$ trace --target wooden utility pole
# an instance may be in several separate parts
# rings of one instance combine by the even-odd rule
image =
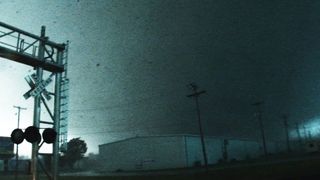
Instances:
[[[290,144],[289,134],[288,125],[288,116],[286,115],[284,115],[282,116],[283,120],[286,134],[286,138],[287,150],[289,153],[291,151]]]
[[[201,140],[203,156],[204,161],[205,165],[206,172],[208,172],[208,161],[206,151],[205,141],[204,138],[202,126],[200,115],[200,111],[198,99],[200,95],[206,93],[206,91],[202,90],[203,91],[198,91],[198,86],[196,84],[192,83],[189,85],[193,91],[193,93],[189,95],[187,95],[187,97],[192,98],[194,97],[196,104],[198,120],[199,129]]]
[[[301,150],[303,147],[303,145],[300,131],[299,125],[300,124],[296,123],[296,130],[297,134],[300,147]]]
[[[261,133],[263,148],[264,154],[266,157],[267,153],[267,149],[265,137],[264,126],[262,120],[262,114],[261,105],[265,102],[261,101],[259,102],[253,103],[252,105],[257,107],[258,112],[257,116],[258,114],[258,120]]]
[[[17,180],[18,173],[19,161],[18,163],[19,159],[19,146],[17,143],[16,148],[16,161],[15,172],[16,170],[15,175],[15,179]],[[20,116],[21,110],[25,110],[28,108],[23,108],[19,106],[13,106],[13,107],[18,109],[17,117],[18,116],[17,123],[17,127],[19,130],[20,124]]]

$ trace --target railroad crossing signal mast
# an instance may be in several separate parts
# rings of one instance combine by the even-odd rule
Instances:
[[[41,32],[40,36],[35,35],[22,30],[4,23],[0,21],[0,57],[30,66],[34,67],[36,72],[32,75],[25,78],[31,89],[23,95],[27,99],[34,96],[34,107],[33,126],[39,129],[41,125],[52,126],[55,131],[58,135],[53,144],[52,157],[52,168],[50,172],[44,169],[49,179],[57,180],[58,175],[59,140],[59,135],[63,134],[63,137],[66,138],[66,124],[67,118],[66,114],[68,83],[69,81],[67,77],[67,54],[68,44],[60,44],[50,41],[46,35],[44,26],[41,27]],[[38,163],[42,164],[38,160],[38,153],[41,146],[36,142],[32,144],[32,155],[31,166],[32,180],[38,180]],[[50,115],[51,121],[40,120],[41,110],[42,104]],[[51,92],[46,89],[50,83],[54,84]],[[54,98],[53,103],[47,103],[52,97]],[[62,129],[61,123],[63,124],[64,132],[59,131]],[[47,77],[45,78],[46,73],[52,73]]]

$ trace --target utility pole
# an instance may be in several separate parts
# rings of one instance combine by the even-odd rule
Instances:
[[[19,151],[18,146],[19,146],[17,143],[16,148],[16,164],[15,171],[16,169],[15,175],[15,179],[17,179],[18,173],[19,162],[18,164],[19,157]],[[13,106],[13,107],[18,109],[18,114],[17,112],[18,117],[17,122],[17,127],[19,130],[20,122],[20,114],[21,110],[27,110],[27,108],[23,108],[19,106]]]
[[[196,104],[198,120],[199,129],[201,141],[203,156],[204,161],[205,165],[206,172],[208,173],[208,161],[206,152],[206,148],[205,144],[203,131],[202,126],[200,115],[200,111],[198,99],[200,95],[206,93],[206,91],[202,90],[203,91],[198,91],[198,86],[196,84],[192,83],[188,85],[192,88],[193,93],[189,95],[187,95],[187,97],[192,98],[194,97]]]
[[[310,130],[308,130],[308,137],[311,142],[312,140],[312,135]]]
[[[227,139],[224,139],[222,145],[222,153],[223,159],[226,163],[228,159],[228,151],[227,147],[229,142],[228,141]]]
[[[301,150],[302,148],[302,141],[299,127],[298,123],[296,123],[296,130],[297,134],[300,147]]]
[[[305,123],[304,121],[303,129],[305,142],[308,141],[307,129],[306,128]]]
[[[286,133],[286,137],[287,151],[290,152],[291,151],[290,144],[289,136],[288,125],[288,116],[284,114],[283,116],[282,116],[285,128]]]
[[[252,105],[257,107],[258,113],[258,117],[259,125],[261,133],[263,148],[264,154],[266,157],[267,153],[267,150],[265,138],[264,126],[262,120],[262,114],[261,105],[265,102],[261,101],[260,102],[256,102],[252,104]]]

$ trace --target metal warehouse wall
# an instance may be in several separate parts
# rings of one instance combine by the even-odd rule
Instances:
[[[134,170],[165,169],[170,168],[188,167],[199,166],[200,164],[204,164],[201,141],[199,136],[187,135],[179,135],[175,136],[161,136],[139,137],[131,138],[124,140],[99,146],[99,154],[104,166],[104,171],[110,171],[125,170],[123,171]],[[250,158],[254,158],[263,155],[262,147],[260,142],[243,139],[239,140],[226,138],[228,141],[226,148],[228,156],[228,161],[233,160],[244,160]],[[223,151],[224,137],[207,137],[205,139],[207,156],[209,164],[215,164],[223,159]],[[276,153],[282,151],[284,146],[281,144],[277,143],[268,142],[268,153]]]
[[[202,152],[201,139],[197,136],[185,136],[185,145],[186,163],[188,167],[197,166],[198,161],[199,163],[204,164],[203,154]],[[221,146],[221,140],[216,138],[205,138],[205,142],[207,155],[208,159],[208,164],[215,164],[222,157]]]
[[[267,149],[268,153],[272,153],[272,154],[276,153],[287,152],[287,150],[286,143],[284,142],[280,142],[281,141],[277,142],[268,142],[266,143],[267,147]]]
[[[99,153],[104,165],[104,170],[108,171],[125,170],[132,170],[155,169],[173,168],[185,166],[184,141],[183,136],[170,136],[158,137],[141,137],[133,138],[109,144],[101,145],[99,147]]]
[[[262,150],[260,146],[259,142],[252,141],[246,140],[242,140],[228,139],[228,143],[226,148],[228,155],[228,160],[243,160],[247,158],[253,158],[262,155]],[[185,150],[187,155],[186,160],[189,167],[196,166],[197,162],[201,162],[203,166],[204,162],[201,144],[201,139],[197,136],[185,136],[186,141]],[[205,140],[206,151],[208,160],[208,164],[215,164],[219,162],[223,157],[223,149],[222,151],[223,143],[224,138],[210,137],[206,137]]]
[[[227,140],[229,141],[227,149],[228,149],[228,159],[231,160],[244,160],[248,158],[252,158],[257,157],[263,154],[263,152],[261,146],[259,142],[244,140]]]

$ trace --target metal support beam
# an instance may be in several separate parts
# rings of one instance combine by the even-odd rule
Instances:
[[[32,144],[32,155],[31,166],[32,176],[32,180],[38,180],[39,175],[38,174],[38,167],[37,162],[38,164],[38,148],[39,150],[38,142],[36,142]],[[41,106],[41,96],[36,96],[34,99],[34,111],[33,124],[34,126],[39,128],[40,124]],[[41,67],[37,67],[36,70],[36,74],[38,81],[36,82],[35,83],[36,86],[39,85],[42,80],[43,74],[43,70]],[[44,57],[44,47],[45,45],[44,41],[41,41],[40,43],[38,55],[38,59],[43,59]],[[45,28],[46,27],[42,26],[41,31],[41,37],[44,38],[45,36]]]
[[[41,100],[45,107],[48,113],[52,120],[53,121],[54,121],[54,117],[51,112],[50,109],[45,100],[42,96],[43,95],[39,95],[41,96]]]
[[[38,57],[33,57],[30,55],[21,53],[4,47],[0,47],[0,57],[1,57],[17,62],[34,67],[40,67],[44,69],[45,70],[52,72],[62,72],[64,71],[64,67],[63,65],[59,65],[50,61],[44,61]]]
[[[62,50],[64,50],[64,48],[65,48],[63,44],[58,44],[54,42],[50,41],[49,41],[45,39],[45,36],[40,36],[40,37],[31,33],[25,31],[15,27],[2,22],[0,22],[0,26],[14,31],[19,33],[20,34],[21,34],[31,37],[31,38],[36,39],[40,41],[42,41],[46,40],[46,42],[47,45],[52,46],[55,48]]]
[[[46,36],[38,36],[9,25],[2,22],[0,22],[1,31],[0,34],[0,44],[5,46],[0,46],[0,57],[2,57],[10,60],[28,65],[36,68],[39,67],[43,68],[45,70],[52,72],[63,72],[64,68],[63,64],[58,64],[53,57],[56,52],[65,50],[66,46],[65,44],[58,44],[49,40]],[[2,40],[6,40],[2,37],[9,37],[16,40],[16,42],[5,42],[1,41]],[[43,50],[44,54],[42,55],[36,54],[36,50],[40,51],[40,46],[43,46]],[[38,57],[43,56],[42,59]]]
[[[59,142],[60,136],[59,138],[60,132],[60,107],[61,101],[60,103],[61,97],[61,87],[62,73],[56,73],[55,80],[55,90],[54,88],[55,93],[54,112],[54,128],[57,133],[57,137],[58,136],[53,144],[53,167],[52,172],[53,176],[53,180],[57,180],[58,174],[58,169],[59,149]],[[57,58],[57,62],[58,64],[62,64],[63,62],[63,51],[58,51]]]

